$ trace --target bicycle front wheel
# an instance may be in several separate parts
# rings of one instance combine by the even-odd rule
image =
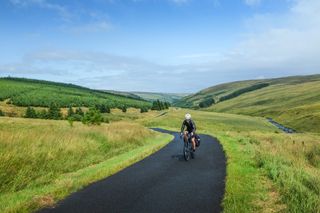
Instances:
[[[184,143],[184,147],[183,151],[185,160],[188,161],[190,158],[190,154],[189,143]]]

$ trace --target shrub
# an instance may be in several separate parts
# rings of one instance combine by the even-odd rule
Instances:
[[[37,118],[38,117],[36,112],[32,107],[28,106],[26,110],[25,115],[24,117],[27,118]]]
[[[123,113],[127,112],[127,107],[126,106],[122,106],[121,110],[123,111],[121,112],[125,112]]]
[[[53,103],[52,103],[49,108],[48,113],[48,117],[49,119],[60,120],[62,119],[62,114],[60,109],[57,104]]]
[[[48,114],[47,110],[44,109],[42,110],[38,113],[38,117],[42,119],[48,119]]]
[[[83,116],[78,114],[74,114],[72,117],[74,121],[82,121],[83,117]]]
[[[80,107],[78,107],[75,112],[75,114],[82,116],[84,116],[84,113]]]
[[[72,117],[75,113],[72,107],[73,106],[69,106],[67,114],[67,118]]]
[[[143,107],[140,109],[140,113],[143,113],[148,112],[148,108],[147,107]]]
[[[82,120],[83,124],[92,125],[100,125],[102,121],[103,123],[103,118],[101,114],[98,110],[94,108],[90,108],[88,112],[86,112]]]
[[[97,109],[102,113],[110,113],[110,107],[104,104],[99,104],[101,105],[95,105],[96,109]]]

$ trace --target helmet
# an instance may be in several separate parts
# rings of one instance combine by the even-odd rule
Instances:
[[[191,116],[188,112],[186,115],[185,113],[185,118],[186,120],[190,120],[191,118]]]

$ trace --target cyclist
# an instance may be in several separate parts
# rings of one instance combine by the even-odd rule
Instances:
[[[185,119],[182,124],[181,130],[180,137],[184,136],[184,142],[188,142],[188,137],[191,137],[193,153],[195,150],[196,144],[195,140],[195,136],[196,126],[194,122],[191,118],[191,116],[188,112],[185,116]],[[186,127],[186,132],[185,130]]]

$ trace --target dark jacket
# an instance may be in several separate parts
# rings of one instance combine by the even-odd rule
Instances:
[[[181,132],[184,132],[185,128],[187,128],[187,130],[190,134],[191,132],[195,133],[196,130],[196,126],[193,120],[190,119],[188,122],[188,120],[184,120],[181,127]]]

